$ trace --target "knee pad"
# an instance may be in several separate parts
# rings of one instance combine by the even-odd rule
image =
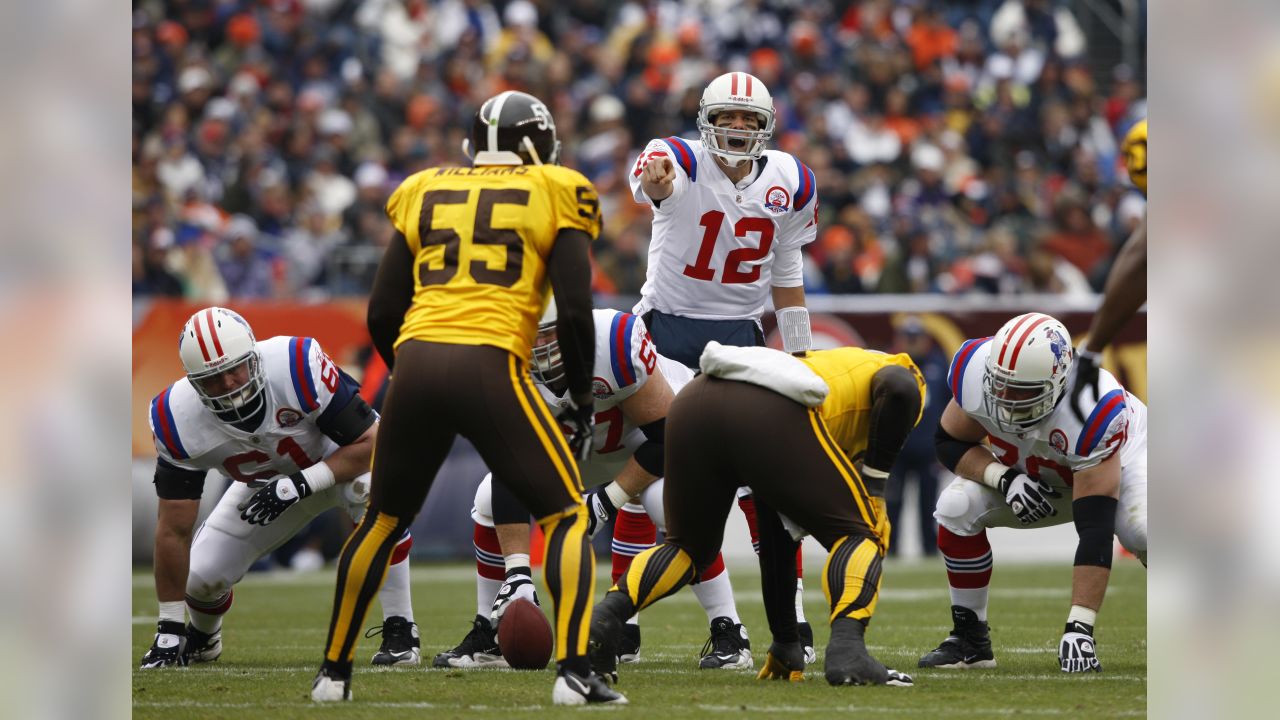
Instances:
[[[937,500],[934,516],[938,523],[954,533],[961,535],[970,535],[974,534],[971,527],[972,522],[969,516],[972,503],[966,486],[975,484],[966,480],[958,479],[946,487]]]
[[[641,493],[641,503],[645,511],[659,531],[666,533],[665,513],[663,503],[663,497],[664,479],[659,478]]]
[[[494,527],[492,504],[492,473],[486,475],[477,488],[471,512],[471,516],[477,524],[490,528]]]
[[[185,594],[199,601],[210,602],[222,597],[234,585],[234,579],[228,577],[228,573],[212,558],[208,557],[204,554],[193,554],[190,561]]]

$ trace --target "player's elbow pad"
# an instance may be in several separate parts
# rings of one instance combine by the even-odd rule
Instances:
[[[960,440],[948,434],[939,422],[934,438],[936,455],[940,463],[950,471],[954,473],[961,459],[972,447],[977,447],[979,443]]]
[[[1095,566],[1110,568],[1112,563],[1115,516],[1118,503],[1116,498],[1097,495],[1076,498],[1072,503],[1074,522],[1079,539],[1074,565],[1079,566]]]
[[[665,417],[639,427],[647,439],[636,451],[633,456],[639,466],[648,473],[657,477],[663,477],[665,473],[664,463],[665,445]]]

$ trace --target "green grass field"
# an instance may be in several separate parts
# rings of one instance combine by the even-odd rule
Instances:
[[[878,609],[867,638],[872,652],[886,664],[914,674],[915,688],[829,687],[822,678],[822,647],[826,642],[825,605],[814,567],[806,592],[806,611],[818,634],[819,658],[802,683],[759,682],[746,672],[699,671],[695,663],[707,633],[706,617],[687,589],[644,612],[642,662],[621,666],[620,690],[631,700],[628,707],[561,709],[549,703],[553,672],[429,670],[431,656],[458,643],[474,615],[474,565],[418,565],[413,574],[414,607],[422,638],[424,665],[417,668],[374,671],[367,663],[380,639],[363,639],[358,649],[353,703],[318,707],[309,701],[309,686],[320,661],[333,590],[333,569],[307,574],[252,575],[236,588],[235,604],[224,623],[224,654],[217,663],[163,671],[133,671],[133,718],[229,718],[546,718],[602,711],[633,718],[715,718],[729,715],[826,717],[855,712],[859,718],[904,717],[1076,716],[1092,718],[1145,715],[1147,686],[1146,643],[1146,572],[1135,560],[1118,559],[1097,633],[1104,674],[1069,676],[1058,671],[1055,651],[1069,604],[1070,566],[998,565],[991,595],[990,619],[998,669],[977,671],[918,671],[915,660],[945,637],[950,625],[945,575],[942,563],[886,563]],[[752,634],[758,667],[769,640],[754,567],[737,567],[733,575],[741,616]],[[135,573],[133,585],[133,658],[136,664],[153,636],[155,604],[150,574]],[[381,624],[377,607],[366,626]],[[602,593],[608,578],[602,574],[597,593]]]

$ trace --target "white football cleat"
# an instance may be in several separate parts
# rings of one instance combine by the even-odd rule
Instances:
[[[352,696],[350,679],[331,677],[323,667],[315,678],[311,692],[311,697],[314,702],[329,702],[350,701]]]

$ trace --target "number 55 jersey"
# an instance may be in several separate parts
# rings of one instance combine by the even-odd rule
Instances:
[[[643,432],[623,415],[621,403],[639,391],[650,379],[655,370],[660,370],[673,392],[678,393],[694,376],[694,372],[682,364],[658,354],[642,319],[638,315],[607,309],[594,309],[593,316],[596,334],[596,349],[593,384],[595,422],[592,451],[589,461],[580,467],[584,487],[592,487],[612,481],[635,451],[646,440]],[[550,407],[559,408],[569,405],[568,397],[559,397],[540,383],[538,389]]]
[[[670,137],[651,141],[631,169],[629,178],[636,202],[650,206],[654,214],[648,260],[648,272],[635,313],[642,314],[652,310],[697,319],[759,319],[772,285],[795,287],[802,286],[800,247],[816,239],[817,191],[813,171],[788,153],[767,149],[746,178],[735,186],[699,141]],[[641,173],[649,163],[664,157],[671,161],[675,175],[672,194],[655,206],[641,188]]]
[[[266,383],[263,393],[265,410],[259,427],[245,431],[219,419],[214,413],[203,405],[190,381],[185,376],[160,393],[150,404],[150,424],[161,461],[186,470],[216,470],[239,482],[266,480],[306,468],[330,455],[339,445],[325,433],[328,408],[341,409],[359,389],[355,381],[340,370],[313,338],[278,336],[257,343]]]

